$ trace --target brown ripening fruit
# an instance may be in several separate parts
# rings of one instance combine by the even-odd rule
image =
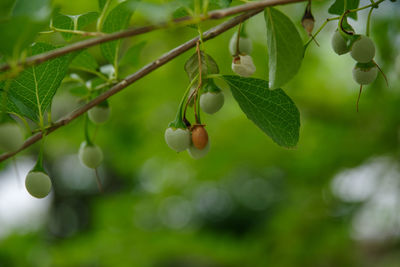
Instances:
[[[208,136],[207,132],[204,127],[204,125],[202,125],[196,124],[198,125],[193,125],[192,130],[192,142],[195,147],[201,150],[205,148],[208,142]]]

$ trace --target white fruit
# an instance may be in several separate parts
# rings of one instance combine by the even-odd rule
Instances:
[[[207,144],[203,149],[199,149],[192,145],[188,148],[188,153],[191,157],[195,159],[199,159],[203,157],[209,152],[210,147],[210,143],[209,140]]]
[[[191,142],[191,135],[188,129],[176,128],[175,128],[170,127],[166,129],[165,134],[165,140],[168,146],[172,149],[178,152],[185,150],[190,146]]]
[[[0,126],[0,150],[3,150],[8,152],[17,150],[20,146],[22,146],[24,139],[22,132],[20,128],[17,124],[13,123],[6,123],[1,125]]]
[[[247,55],[251,54],[252,50],[252,42],[250,38],[244,37],[239,37],[239,54],[247,54]],[[237,54],[236,48],[237,46],[237,33],[238,32],[234,33],[229,43],[229,50],[232,56]]]
[[[88,116],[91,121],[96,124],[102,124],[104,123],[109,119],[110,115],[110,107],[96,106],[94,107],[88,111]]]
[[[247,55],[240,55],[232,60],[232,70],[237,74],[244,77],[248,77],[252,75],[255,72],[256,68],[254,64],[251,56]]]
[[[96,145],[89,145],[85,142],[83,142],[80,147],[78,155],[81,163],[86,167],[95,169],[96,168],[100,165],[103,159],[103,153],[101,149]]]
[[[34,197],[39,198],[43,198],[48,195],[51,189],[52,184],[50,179],[48,175],[42,172],[34,171],[28,173],[26,177],[25,184],[27,191]]]
[[[345,53],[349,52],[349,48],[347,46],[346,41],[340,33],[339,31],[335,31],[332,37],[331,41],[332,47],[335,53],[339,55],[345,54]]]
[[[375,66],[369,69],[365,69],[355,66],[353,69],[352,74],[353,72],[353,78],[358,84],[363,85],[369,84],[373,82],[376,78],[378,73],[378,68]]]
[[[202,94],[200,98],[200,103],[201,111],[202,109],[205,113],[212,114],[213,114],[221,109],[224,103],[224,94],[221,92],[215,92],[217,93],[212,92],[209,92]]]
[[[363,63],[367,63],[371,61],[374,58],[375,54],[375,46],[373,42],[369,37],[365,36],[360,36],[360,38],[352,44],[350,55],[351,54],[352,58],[358,62]]]

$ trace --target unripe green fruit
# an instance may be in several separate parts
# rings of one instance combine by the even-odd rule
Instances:
[[[89,145],[85,142],[83,142],[80,147],[78,155],[81,162],[86,167],[95,169],[96,168],[100,165],[103,159],[103,154],[101,149],[96,145]]]
[[[237,74],[243,77],[248,77],[252,75],[256,70],[256,68],[254,64],[251,56],[247,55],[240,55],[237,57],[233,58],[232,65],[232,70]]]
[[[188,148],[188,153],[191,157],[195,159],[199,159],[203,157],[209,152],[210,146],[210,142],[208,141],[206,146],[202,149],[199,149],[192,145]]]
[[[360,38],[352,44],[350,55],[351,54],[352,58],[358,62],[363,63],[367,63],[371,61],[374,58],[375,54],[375,47],[373,42],[369,37],[365,36],[360,36]]]
[[[346,41],[340,33],[339,31],[335,31],[332,37],[331,41],[332,47],[335,53],[339,55],[346,54],[348,51],[349,53],[349,48],[347,46]]]
[[[88,116],[91,121],[96,124],[102,124],[106,122],[109,119],[110,115],[110,107],[100,106],[96,106],[94,107],[88,111]]]
[[[200,98],[200,106],[201,108],[204,112],[209,114],[213,114],[221,109],[224,103],[224,94],[221,92],[213,93],[215,92],[209,92],[202,94]]]
[[[17,150],[20,146],[22,146],[24,140],[22,132],[20,128],[17,124],[13,123],[6,123],[1,125],[0,126],[0,150],[3,150],[8,152]]]
[[[51,189],[52,184],[50,179],[48,175],[46,173],[42,172],[34,171],[30,171],[26,177],[25,184],[27,191],[34,197],[38,198],[42,198],[46,197],[49,193]]]
[[[239,37],[239,54],[244,54],[248,55],[251,54],[252,50],[252,42],[250,38],[244,37]],[[237,46],[237,31],[232,37],[230,40],[229,46],[229,50],[231,54],[233,56],[237,54],[236,48]]]
[[[375,66],[374,66],[370,68],[362,68],[358,66],[356,65],[353,69],[352,74],[353,72],[353,78],[358,84],[363,85],[369,84],[373,82],[376,78],[378,73],[378,68]]]
[[[175,128],[170,127],[166,129],[165,134],[165,140],[167,144],[169,147],[177,152],[180,152],[187,149],[190,146],[191,142],[191,135],[189,129]]]

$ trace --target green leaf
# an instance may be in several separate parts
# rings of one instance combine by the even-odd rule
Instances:
[[[72,61],[69,68],[73,69],[80,70],[93,73],[93,72],[97,72],[98,67],[99,67],[97,62],[95,58],[86,50],[80,52]]]
[[[53,17],[53,25],[55,28],[69,30],[73,30],[74,28],[74,20],[72,16],[65,15],[57,13]],[[72,38],[73,34],[69,33],[66,33],[62,32],[61,34],[65,40],[68,40]]]
[[[78,19],[78,27],[77,25],[78,30],[83,30],[84,28],[97,20],[99,16],[99,13],[97,12],[87,12],[89,13],[80,14],[82,15],[77,15]]]
[[[69,54],[26,69],[22,72],[16,78],[12,80],[7,95],[7,111],[16,113],[25,116],[34,121],[38,121],[39,117],[39,114],[43,114],[50,105],[53,98],[67,71],[68,65],[73,54]],[[38,54],[55,49],[55,47],[44,43],[36,43],[32,48],[32,55]]]
[[[88,25],[97,20],[97,19],[99,15],[97,12],[91,12],[87,13],[78,15],[65,15],[58,13],[53,16],[53,26],[56,28],[66,30],[82,30]],[[71,39],[73,35],[72,33],[68,33],[62,32],[61,34],[65,40],[69,40]]]
[[[174,11],[172,15],[173,19],[176,19],[188,16],[190,15],[185,7],[180,7]],[[195,24],[190,24],[185,27],[191,28],[197,30],[197,25]]]
[[[300,68],[304,53],[304,48],[302,40],[295,26],[289,18],[281,12],[273,8],[267,8],[264,12],[267,29],[267,39],[269,59],[269,79],[271,90],[280,87],[293,78]]]
[[[29,17],[34,21],[42,21],[47,20],[51,12],[50,4],[50,0],[16,0],[16,1],[12,14],[12,16],[16,17],[19,16],[24,16]]]
[[[88,95],[88,89],[83,85],[76,85],[78,86],[71,87],[69,90],[69,91],[72,95],[80,97]]]
[[[37,36],[37,33],[45,27],[48,21],[51,10],[49,0],[16,0],[11,14],[4,18],[0,22],[0,34],[1,38],[0,47],[0,54],[1,54],[8,58],[15,58],[34,41]],[[10,10],[3,10],[6,14],[10,14]]]
[[[209,3],[209,10],[220,8],[225,8],[229,7],[232,2],[232,0],[210,0]]]
[[[148,20],[152,23],[160,23],[171,20],[173,18],[173,14],[176,7],[174,3],[156,4],[155,3],[141,2],[138,6],[137,12],[139,13]]]
[[[99,10],[103,10],[104,7],[107,1],[108,0],[98,0]]]
[[[106,18],[103,25],[102,31],[106,33],[110,33],[122,30],[128,26],[131,17],[135,9],[137,1],[127,1],[121,3],[114,8],[110,12]],[[115,40],[117,41],[108,42],[100,45],[101,50],[104,57],[111,63],[116,67],[119,53],[119,47],[121,40]]]
[[[206,76],[208,74],[215,74],[219,73],[219,69],[217,64],[213,58],[209,55],[201,51],[202,76]],[[198,55],[199,54],[195,53],[186,61],[184,68],[188,76],[190,81],[194,79],[197,75],[199,72],[199,64]]]
[[[255,123],[258,127],[275,141],[278,145],[286,147],[295,147],[299,139],[300,117],[299,112],[295,104],[285,93],[282,89],[268,90],[268,82],[260,79],[225,75],[223,77],[230,87],[234,97],[243,111],[249,119]]]
[[[330,7],[328,10],[328,11],[330,14],[341,15],[344,13],[344,0],[336,0]],[[354,9],[358,8],[360,0],[347,0],[347,9]],[[353,13],[349,13],[347,16],[357,20],[357,12],[351,12]]]
[[[229,7],[232,2],[232,0],[208,0],[208,11],[216,9],[219,9]],[[184,7],[189,8],[192,10],[194,10],[196,0],[179,0],[178,2],[180,6]],[[202,8],[204,4],[203,1],[200,0],[198,4],[199,4],[200,8]]]
[[[121,59],[120,64],[121,66],[126,65],[137,66],[138,64],[140,54],[142,50],[146,44],[146,41],[142,41],[142,42],[136,44],[129,48],[127,52],[125,54]]]
[[[3,0],[1,1],[0,2],[0,21],[7,18],[11,15],[11,12],[13,8],[14,4],[16,0]]]

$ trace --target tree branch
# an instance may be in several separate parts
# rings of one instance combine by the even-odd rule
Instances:
[[[129,29],[115,33],[107,34],[106,35],[81,41],[64,47],[30,57],[22,61],[17,62],[16,65],[22,67],[26,67],[42,63],[48,60],[67,54],[71,52],[80,50],[103,43],[146,33],[155,30],[165,28],[175,27],[198,23],[202,21],[213,19],[219,19],[236,14],[253,10],[255,10],[269,6],[281,5],[298,2],[302,2],[307,0],[263,0],[256,2],[252,2],[228,8],[211,11],[206,14],[202,14],[196,17],[189,16],[176,19],[171,22],[164,22],[159,24]],[[5,71],[11,68],[10,64],[4,64],[0,66],[0,71]]]
[[[128,76],[120,82],[105,92],[81,107],[72,112],[63,118],[54,123],[47,131],[47,135],[53,132],[61,127],[66,125],[77,118],[82,115],[90,109],[127,87],[136,81],[142,78],[158,68],[162,66],[183,53],[196,46],[196,44],[200,37],[196,37],[169,51],[156,60],[146,65],[133,74]],[[207,41],[234,27],[244,21],[263,11],[266,6],[271,6],[294,2],[306,1],[304,0],[271,0],[268,5],[263,1],[252,3],[253,5],[259,3],[255,9],[233,18],[203,33],[203,41]],[[43,136],[41,132],[29,137],[18,150],[0,155],[0,162],[4,161],[9,158],[15,155],[41,140]],[[223,11],[229,13],[221,13],[222,17],[227,16],[223,14],[230,14],[234,11]],[[262,6],[261,3],[265,3]]]
[[[181,54],[194,47],[199,39],[199,37],[196,37],[171,50],[156,60],[146,65],[133,74],[128,76],[120,82],[105,92],[81,107],[70,113],[70,114],[54,123],[48,130],[46,134],[49,134],[61,127],[68,124],[75,119],[82,115],[90,109],[127,87],[136,81],[147,75],[156,69],[162,66]],[[238,24],[263,11],[263,9],[257,9],[238,16],[211,29],[205,32],[203,36],[203,42],[211,39],[230,29]],[[28,138],[22,146],[18,150],[0,155],[0,162],[1,162],[15,155],[25,149],[34,144],[42,138],[42,133],[40,132]]]

